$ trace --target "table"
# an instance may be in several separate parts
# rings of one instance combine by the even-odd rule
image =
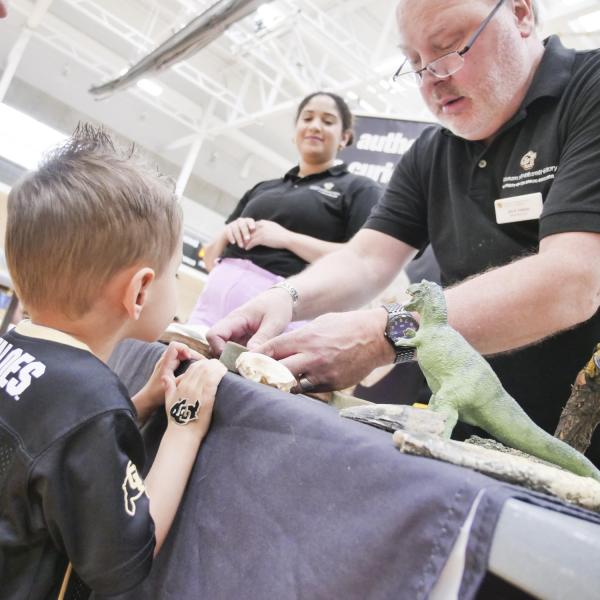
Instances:
[[[429,459],[401,454],[392,444],[391,434],[340,417],[333,408],[305,396],[292,396],[228,373],[219,386],[211,429],[201,449],[176,520],[146,582],[118,598],[297,599],[377,599],[474,598],[487,568],[537,594],[536,581],[542,580],[543,594],[570,588],[581,572],[589,591],[600,590],[599,571],[563,569],[543,559],[549,530],[559,534],[560,545],[551,556],[554,561],[585,558],[591,566],[600,562],[600,520],[597,515],[570,507],[560,501],[500,482],[470,470]],[[162,349],[159,345],[134,346],[113,355],[110,362],[133,394],[143,384]],[[451,585],[435,586],[456,543],[463,542],[458,594],[450,592]],[[160,435],[162,414],[144,430],[149,452],[153,452]],[[530,552],[526,546],[534,541],[539,545]],[[583,592],[569,597],[593,598]]]

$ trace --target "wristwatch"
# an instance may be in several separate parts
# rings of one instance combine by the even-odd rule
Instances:
[[[399,345],[398,341],[405,338],[405,333],[407,329],[412,329],[416,331],[419,327],[419,324],[409,311],[405,310],[401,304],[395,303],[392,303],[383,305],[388,314],[387,322],[384,334],[386,338],[393,347],[395,354],[394,364],[411,361],[415,358],[415,348],[409,346]]]

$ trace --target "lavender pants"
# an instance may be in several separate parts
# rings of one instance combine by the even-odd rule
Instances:
[[[221,260],[210,272],[202,292],[187,322],[191,324],[201,324],[210,327],[250,299],[284,279],[256,265],[248,260],[227,258]],[[285,331],[289,331],[305,325],[307,321],[298,321],[289,324]]]

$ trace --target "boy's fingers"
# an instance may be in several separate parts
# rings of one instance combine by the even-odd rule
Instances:
[[[161,377],[161,383],[165,392],[165,396],[171,396],[176,390],[176,386],[174,377],[169,377],[165,375]]]
[[[185,393],[191,395],[201,395],[207,387],[215,387],[220,381],[227,371],[226,366],[216,359],[211,359],[193,363],[187,370],[178,380],[178,390],[180,394]]]
[[[186,346],[188,352],[187,353],[186,359],[191,360],[196,360],[196,361],[205,359],[206,357],[198,352],[198,351],[192,349]]]

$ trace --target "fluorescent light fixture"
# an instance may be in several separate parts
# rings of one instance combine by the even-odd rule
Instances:
[[[377,112],[375,108],[369,103],[363,99],[360,99],[358,103],[361,108],[370,113],[375,113]]]
[[[282,21],[284,16],[281,10],[274,6],[272,2],[269,2],[261,5],[257,9],[255,15],[255,21],[260,22],[261,26],[269,30],[273,29]]]
[[[0,103],[0,155],[8,160],[29,170],[35,169],[46,152],[59,145],[66,140],[68,136],[5,104]]]
[[[581,17],[575,19],[569,22],[573,31],[580,33],[600,31],[600,10],[589,13]]]
[[[163,92],[163,88],[157,83],[149,79],[143,78],[136,83],[138,88],[150,95],[154,97],[160,96]]]
[[[349,99],[353,101],[358,99],[358,94],[351,90],[349,90],[348,92],[347,90],[346,97]]]

